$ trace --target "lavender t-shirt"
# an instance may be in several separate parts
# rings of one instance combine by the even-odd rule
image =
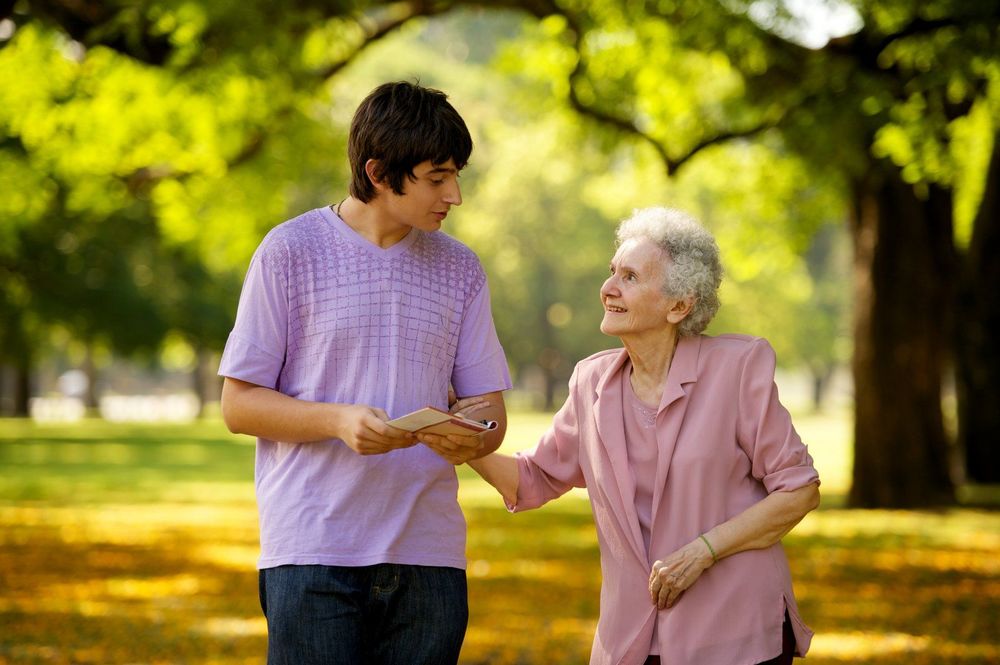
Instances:
[[[505,356],[495,333],[485,275],[475,253],[442,232],[427,233],[414,229],[394,246],[383,249],[362,238],[328,208],[313,210],[274,228],[265,238],[252,259],[242,291],[236,321],[223,355],[219,374],[274,389],[301,400],[360,404],[383,408],[391,418],[428,405],[446,409],[449,381],[461,397],[511,388]],[[261,535],[260,569],[293,563],[358,566],[380,563],[465,567],[465,521],[457,501],[457,479],[453,466],[421,444],[381,455],[360,456],[338,439],[302,444],[257,439],[255,477]]]

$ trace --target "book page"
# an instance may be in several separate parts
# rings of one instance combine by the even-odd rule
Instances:
[[[387,422],[388,425],[407,431],[429,433],[441,435],[455,434],[464,436],[474,434],[497,428],[497,424],[493,422],[476,421],[447,413],[433,407],[426,407],[419,410]]]

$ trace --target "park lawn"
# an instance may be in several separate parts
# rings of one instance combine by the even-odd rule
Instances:
[[[71,663],[173,663],[228,664],[262,662],[267,635],[256,597],[257,530],[252,484],[253,446],[249,438],[230,435],[217,420],[191,425],[114,425],[98,421],[59,426],[0,419],[0,664]],[[849,422],[846,414],[822,416],[803,415],[795,419],[824,479],[824,508],[811,514],[785,539],[803,617],[817,631],[808,663],[981,664],[1000,662],[1000,512],[964,508],[939,511],[847,511],[840,508],[849,477]],[[509,516],[491,489],[463,466],[459,494],[469,522],[470,625],[461,661],[467,664],[585,664],[596,621],[599,585],[598,548],[585,495],[576,491],[540,511]],[[514,413],[505,451],[530,447],[551,416]]]

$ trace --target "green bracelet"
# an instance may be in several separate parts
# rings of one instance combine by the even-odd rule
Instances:
[[[718,559],[716,553],[714,549],[705,536],[703,534],[698,537],[705,543],[709,550],[713,559],[713,563],[717,563]]]

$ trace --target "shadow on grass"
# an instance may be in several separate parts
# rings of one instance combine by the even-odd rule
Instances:
[[[208,561],[202,552],[204,533],[174,531],[167,537],[136,546],[89,540],[87,534],[74,531],[73,525],[63,523],[18,530],[19,543],[3,542],[0,555],[0,663],[157,663],[198,662],[257,663],[267,644],[256,596],[256,574],[251,566],[228,566]]]
[[[214,663],[220,665],[262,662],[267,638],[257,599],[256,571],[257,537],[252,485],[253,448],[248,438],[230,436],[218,423],[162,427],[114,426],[96,422],[70,428],[45,428],[0,421],[0,664]],[[846,511],[836,497],[824,496],[824,508],[809,515],[785,540],[803,616],[817,632],[808,664],[861,663],[888,665],[986,664],[1000,661],[1000,512],[964,509],[941,511]],[[509,516],[496,496],[467,470],[461,468],[462,499],[469,524],[468,568],[471,617],[461,662],[465,665],[567,665],[587,662],[597,618],[600,583],[597,542],[586,498],[572,494],[537,511]]]

